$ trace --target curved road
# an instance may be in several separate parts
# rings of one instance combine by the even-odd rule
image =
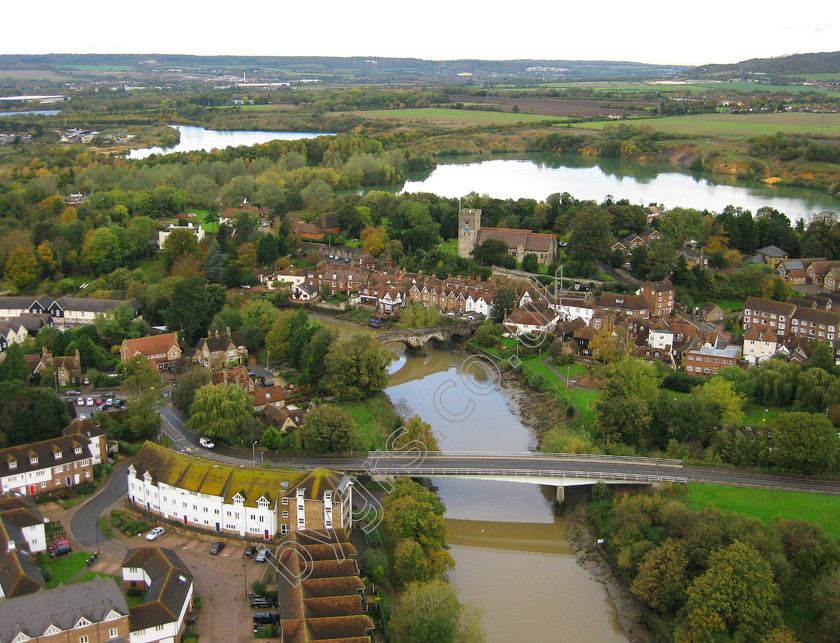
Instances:
[[[129,461],[123,461],[115,467],[112,476],[107,485],[103,487],[78,508],[71,520],[70,529],[74,537],[83,545],[89,547],[95,547],[97,542],[97,531],[99,544],[105,542],[109,539],[98,528],[98,518],[105,510],[123,497],[127,491],[127,480],[125,471],[130,463]]]

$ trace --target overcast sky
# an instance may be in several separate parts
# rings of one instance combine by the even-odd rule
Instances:
[[[0,53],[155,53],[414,57],[440,60],[466,58],[503,59],[619,60],[690,65],[840,49],[840,11],[836,0],[791,3],[775,0],[759,3],[736,0],[687,3],[659,0],[633,3],[626,0],[501,2],[477,2],[473,0],[426,0],[422,2],[355,0],[204,2],[177,0],[148,0],[116,3],[112,0],[40,1],[13,0],[3,3]]]

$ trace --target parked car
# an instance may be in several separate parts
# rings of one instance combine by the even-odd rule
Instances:
[[[80,406],[85,406],[85,398],[83,397],[79,397],[77,401],[77,405]]]
[[[86,405],[91,406],[95,405],[92,397],[87,397],[86,400]]]
[[[165,533],[164,527],[156,527],[150,530],[146,536],[146,540],[151,541],[157,540],[159,538]]]
[[[48,547],[48,551],[51,551],[62,545],[65,545],[70,546],[71,544],[69,540],[65,539],[61,539],[56,541]]]
[[[213,449],[215,446],[211,439],[205,437],[201,437],[199,440],[199,445],[207,449]]]
[[[98,397],[94,399],[94,404],[97,406],[99,406],[103,404],[104,402],[103,398],[99,397]]]
[[[276,598],[270,596],[256,595],[249,592],[249,603],[251,608],[267,608],[276,607],[278,603]]]
[[[105,398],[113,398],[115,395],[116,394],[112,391],[109,391],[102,393],[102,397]]]
[[[243,554],[243,558],[249,559],[254,557],[258,552],[258,547],[251,545],[245,547]]]
[[[279,613],[267,611],[258,611],[253,613],[253,623],[255,628],[260,625],[264,625],[279,624],[281,619]]]
[[[53,549],[49,553],[50,557],[55,558],[64,556],[72,553],[72,546],[68,543],[64,544],[58,545]]]
[[[74,390],[69,390],[64,393],[68,397],[77,397],[82,394],[81,393],[81,392]]]
[[[83,381],[83,385],[89,385],[90,383],[89,379],[88,377],[84,377]]]
[[[77,416],[79,420],[86,420],[90,419],[90,418],[89,414],[85,413],[81,413]]]
[[[269,552],[267,548],[263,547],[260,547],[257,553],[255,558],[255,562],[262,563],[267,562],[267,556]]]
[[[212,555],[217,555],[225,548],[225,543],[221,541],[217,541],[212,544],[208,552]]]

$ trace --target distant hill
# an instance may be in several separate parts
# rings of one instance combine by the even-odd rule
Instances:
[[[43,55],[0,55],[0,70],[47,70],[78,77],[128,74],[149,76],[170,74],[176,72],[204,75],[208,77],[223,75],[273,77],[280,81],[302,78],[340,78],[344,80],[399,80],[436,79],[447,82],[457,78],[469,80],[471,76],[483,80],[495,78],[569,79],[662,76],[678,73],[686,67],[677,65],[658,65],[620,61],[524,60],[495,61],[491,60],[460,60],[438,61],[409,58],[357,57],[204,56],[143,54],[47,54]]]
[[[780,75],[798,75],[822,73],[840,73],[840,51],[836,52],[831,52],[800,54],[769,58],[761,58],[751,59],[732,64],[710,64],[687,69],[684,73],[690,75],[728,72],[753,73],[760,73]]]

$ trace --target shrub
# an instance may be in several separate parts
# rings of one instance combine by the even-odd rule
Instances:
[[[43,566],[40,570],[43,576],[46,583],[49,583],[52,579],[53,575],[51,567],[47,566]]]
[[[252,592],[257,595],[264,595],[267,588],[267,586],[265,582],[259,579],[253,582],[250,587]]]

